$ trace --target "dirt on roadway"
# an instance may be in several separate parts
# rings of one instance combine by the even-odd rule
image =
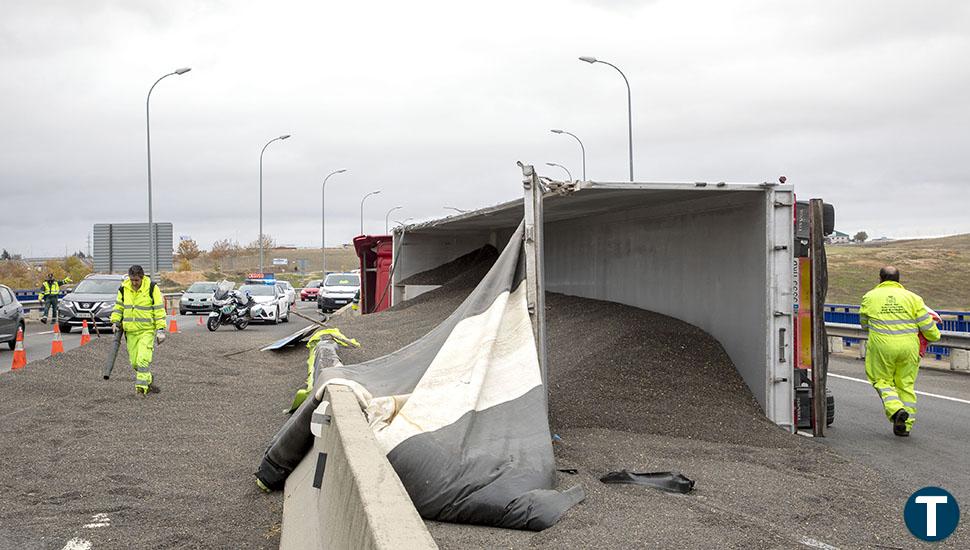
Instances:
[[[264,495],[256,489],[252,474],[265,446],[285,418],[282,412],[305,377],[305,347],[277,353],[254,350],[307,324],[296,317],[290,324],[252,325],[242,332],[226,326],[214,333],[202,331],[172,335],[158,348],[153,370],[162,392],[145,397],[134,394],[134,375],[122,349],[111,380],[103,381],[100,371],[111,342],[105,338],[64,354],[30,363],[27,368],[0,376],[0,549],[61,549],[74,537],[92,542],[92,549],[253,548],[278,548],[283,494]]]
[[[551,428],[563,440],[555,445],[558,468],[578,468],[578,475],[559,474],[560,490],[581,483],[588,498],[568,512],[556,526],[538,533],[428,521],[431,532],[441,548],[873,548],[910,548],[916,541],[903,526],[902,507],[910,492],[868,466],[866,460],[844,457],[819,442],[786,433],[766,419],[720,344],[700,329],[670,317],[614,303],[548,293],[547,304]],[[343,363],[352,364],[391,352],[419,338],[453,311],[487,270],[487,261],[441,287],[379,314],[332,319],[333,323],[365,345],[359,350],[339,350]],[[679,470],[698,483],[690,495],[672,495],[648,488],[602,484],[598,479],[608,472],[625,468],[635,471]],[[941,547],[969,547],[965,529],[948,539]]]

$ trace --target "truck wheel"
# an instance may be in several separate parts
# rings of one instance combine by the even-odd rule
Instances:
[[[835,416],[835,404],[834,395],[827,391],[826,401],[827,403],[827,421],[826,425],[830,426],[833,424]]]

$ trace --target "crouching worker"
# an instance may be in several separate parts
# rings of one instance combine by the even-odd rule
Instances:
[[[142,266],[132,265],[128,271],[128,276],[119,288],[111,319],[116,330],[124,330],[130,363],[136,373],[135,389],[138,394],[158,393],[158,387],[154,385],[151,370],[153,352],[156,341],[160,344],[165,340],[165,315],[163,297],[155,282],[145,275]]]

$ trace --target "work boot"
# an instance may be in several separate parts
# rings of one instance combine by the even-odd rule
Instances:
[[[47,318],[48,317],[44,316],[40,318],[40,322],[44,323],[42,324],[47,324]]]
[[[893,414],[891,418],[893,425],[893,433],[897,436],[906,437],[910,435],[905,422],[908,420],[909,416],[908,412],[904,409],[900,409],[895,413]]]
[[[154,384],[150,384],[147,388],[143,386],[136,386],[136,393],[144,395],[161,393],[161,392],[158,386]]]

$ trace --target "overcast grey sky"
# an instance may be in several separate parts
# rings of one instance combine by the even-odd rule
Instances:
[[[360,196],[375,188],[384,192],[367,201],[366,230],[381,233],[386,210],[404,205],[392,218],[445,216],[444,205],[469,209],[521,196],[519,159],[560,175],[543,163],[562,162],[578,177],[582,167],[576,142],[547,131],[558,126],[578,134],[587,143],[589,179],[620,182],[627,178],[625,87],[612,68],[578,62],[580,54],[609,60],[625,70],[632,87],[637,181],[772,181],[785,173],[801,198],[820,196],[836,205],[839,230],[900,237],[970,232],[967,158],[970,131],[970,3],[883,1],[653,1],[425,2],[217,1],[3,0],[0,33],[0,246],[26,254],[47,255],[82,249],[94,222],[144,221],[147,216],[144,98],[154,79],[178,67],[192,66],[190,73],[165,79],[151,98],[155,220],[174,222],[176,235],[190,235],[207,249],[215,239],[230,237],[246,244],[257,236],[258,153],[266,141],[285,132],[294,136],[267,149],[264,166],[264,226],[281,244],[318,245],[320,230],[320,182],[330,170],[348,168],[328,183],[328,245],[346,242],[357,233]]]

